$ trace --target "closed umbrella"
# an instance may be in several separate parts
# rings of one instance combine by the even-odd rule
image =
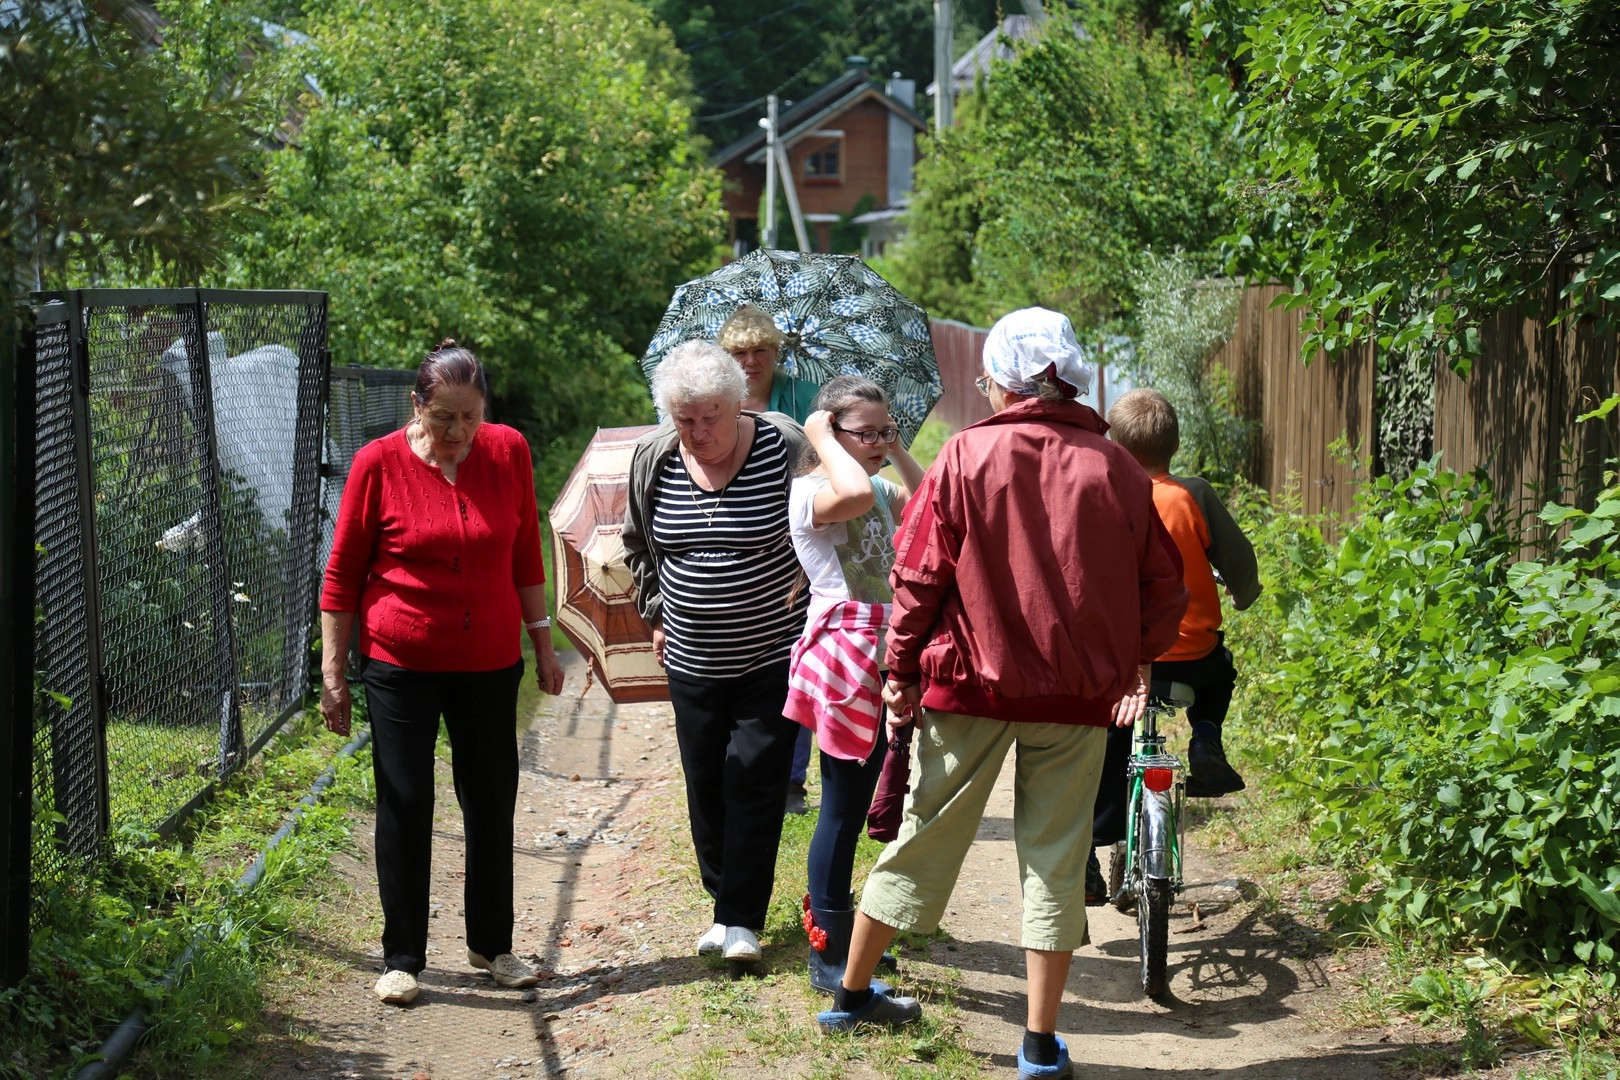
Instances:
[[[786,338],[780,361],[789,375],[820,385],[840,374],[860,374],[884,388],[907,446],[943,392],[926,312],[854,256],[757,249],[712,273],[679,286],[640,364],[649,378],[671,349],[689,339],[712,339],[741,303],[750,303],[770,314]]]
[[[621,704],[669,700],[667,676],[653,654],[650,629],[635,607],[632,576],[625,562],[621,534],[627,504],[630,464],[635,441],[653,427],[598,429],[550,511],[558,604],[556,622],[589,660],[594,677],[600,680],[613,702]]]

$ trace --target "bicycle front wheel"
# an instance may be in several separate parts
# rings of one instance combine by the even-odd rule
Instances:
[[[1108,877],[1108,891],[1111,902],[1120,913],[1129,914],[1134,910],[1135,895],[1131,888],[1127,887],[1126,846],[1124,842],[1113,844]]]

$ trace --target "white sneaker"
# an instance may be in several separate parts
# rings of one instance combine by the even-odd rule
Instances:
[[[750,962],[761,960],[762,955],[760,944],[755,934],[747,928],[738,926],[725,927],[724,959],[731,961]]]
[[[698,939],[697,952],[700,956],[721,954],[725,948],[727,936],[727,929],[723,924],[715,923]]]
[[[498,985],[509,988],[524,988],[536,985],[539,981],[539,975],[525,963],[509,952],[496,955],[492,961],[469,949],[467,956],[470,965],[490,972],[494,980]]]
[[[418,982],[415,976],[402,970],[394,969],[385,972],[375,985],[374,992],[382,1002],[393,1005],[402,1005],[410,1003],[418,996],[419,990]]]

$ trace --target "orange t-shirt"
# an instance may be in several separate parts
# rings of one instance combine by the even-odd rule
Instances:
[[[1212,540],[1209,524],[1193,494],[1168,473],[1152,476],[1154,505],[1162,521],[1176,545],[1182,559],[1184,583],[1189,593],[1188,605],[1181,621],[1178,639],[1168,652],[1157,658],[1165,661],[1198,659],[1211,653],[1218,643],[1216,633],[1222,624],[1221,603],[1209,556]]]

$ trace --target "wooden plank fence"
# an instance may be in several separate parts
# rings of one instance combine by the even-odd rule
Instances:
[[[1499,493],[1524,512],[1533,513],[1551,498],[1590,506],[1602,486],[1605,463],[1614,456],[1613,423],[1577,423],[1576,418],[1599,404],[1620,386],[1620,354],[1615,333],[1597,334],[1593,319],[1550,326],[1558,312],[1557,298],[1573,270],[1567,267],[1554,274],[1541,303],[1499,313],[1482,328],[1482,353],[1465,379],[1440,366],[1435,385],[1434,446],[1445,466],[1462,472],[1482,466]]]
[[[943,395],[931,413],[955,431],[991,415],[988,399],[978,393],[974,382],[982,372],[982,349],[989,330],[950,320],[933,319],[929,325],[943,386]]]
[[[1360,348],[1333,359],[1320,354],[1308,365],[1300,362],[1304,313],[1269,306],[1286,291],[1279,285],[1248,285],[1242,294],[1235,333],[1211,360],[1232,372],[1240,414],[1259,423],[1249,470],[1250,479],[1273,493],[1297,485],[1305,512],[1344,515],[1352,509],[1356,474],[1351,462],[1331,448],[1342,436],[1354,455],[1369,453],[1375,436],[1373,397],[1375,375],[1371,348]]]

